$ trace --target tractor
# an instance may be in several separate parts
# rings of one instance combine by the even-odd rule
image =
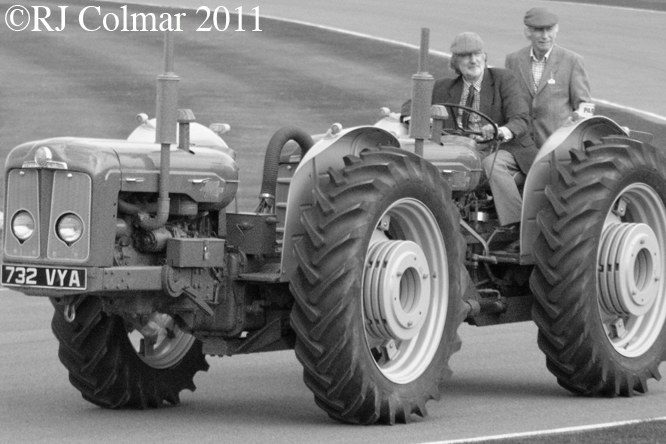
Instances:
[[[208,369],[206,357],[294,349],[316,404],[337,422],[363,424],[409,422],[413,415],[426,416],[426,402],[442,397],[442,383],[450,374],[449,357],[462,346],[457,331],[462,322],[480,326],[532,320],[539,326],[538,344],[559,384],[573,393],[589,396],[626,396],[647,391],[647,379],[659,377],[658,367],[666,353],[666,291],[664,287],[666,239],[666,151],[652,145],[647,134],[630,131],[604,116],[584,117],[556,131],[542,148],[524,184],[521,232],[512,234],[500,226],[482,167],[475,133],[448,118],[461,110],[455,103],[431,107],[432,76],[427,73],[428,32],[423,30],[418,72],[413,78],[412,120],[409,130],[389,111],[376,125],[344,128],[337,124],[316,138],[296,126],[283,127],[271,138],[266,151],[261,191],[255,212],[232,211],[240,177],[233,150],[223,141],[224,125],[206,127],[195,122],[193,111],[176,108],[178,76],[173,72],[173,36],[166,32],[164,71],[157,79],[156,119],[140,114],[138,128],[125,140],[60,137],[24,143],[13,149],[6,160],[2,284],[29,296],[48,297],[55,308],[51,327],[59,342],[59,359],[68,370],[70,382],[87,401],[104,408],[152,408],[177,403],[182,390],[194,390],[194,374]],[[519,252],[506,248],[518,237]]]

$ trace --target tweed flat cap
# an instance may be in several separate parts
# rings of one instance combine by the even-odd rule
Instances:
[[[531,26],[533,28],[549,28],[553,26],[557,25],[557,16],[549,10],[545,8],[533,8],[525,13],[525,17],[524,22],[527,26]]]
[[[453,54],[467,54],[476,52],[483,51],[483,42],[480,37],[476,33],[470,32],[464,32],[457,35],[454,39],[451,45],[450,49]]]
[[[531,27],[538,28],[547,28],[556,25],[558,22],[558,18],[556,15],[546,8],[540,7],[535,7],[526,12],[524,19],[524,24]]]

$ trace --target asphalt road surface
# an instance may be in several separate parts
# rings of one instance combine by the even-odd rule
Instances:
[[[224,122],[231,124],[231,131],[223,137],[236,152],[241,170],[240,200],[242,209],[256,206],[264,152],[270,138],[283,125],[296,125],[313,134],[325,132],[336,121],[345,126],[374,123],[379,117],[379,109],[385,105],[397,109],[410,94],[410,79],[417,66],[418,53],[410,48],[397,48],[361,38],[270,20],[261,21],[262,32],[196,32],[203,18],[190,13],[181,23],[185,32],[175,34],[175,72],[180,78],[178,108],[191,108],[200,123]],[[0,23],[0,77],[3,81],[0,100],[0,135],[4,149],[0,153],[2,164],[8,150],[22,142],[48,137],[70,135],[106,138],[126,138],[136,125],[135,116],[142,111],[154,117],[156,77],[163,72],[163,35],[159,32],[86,32],[80,24],[81,5],[67,8],[63,32],[12,32]],[[123,13],[116,4],[106,4],[99,15],[94,11],[84,14],[86,29],[102,26],[103,15]],[[0,17],[4,17],[14,1],[1,0]],[[41,4],[56,11],[61,2],[48,1]],[[432,66],[441,71],[446,69],[445,62],[440,60]],[[140,7],[132,6],[129,14],[143,11]],[[163,10],[168,14],[176,14],[177,10]],[[57,18],[51,26],[62,26]]]
[[[0,289],[0,376],[0,442],[279,442],[356,442],[415,443],[664,416],[666,409],[666,383],[651,381],[649,394],[628,399],[593,399],[573,397],[559,387],[545,367],[545,360],[536,345],[536,328],[530,323],[484,328],[461,326],[463,349],[452,357],[453,376],[441,402],[428,404],[429,417],[407,426],[385,427],[350,427],[333,422],[315,406],[313,398],[302,382],[300,366],[291,352],[209,359],[211,369],[196,377],[197,391],[183,393],[181,406],[153,411],[106,411],[85,402],[67,381],[67,373],[57,359],[57,343],[50,331],[51,306],[47,301]],[[176,72],[180,77],[180,108],[192,108],[200,123],[220,122],[230,123],[233,129],[225,139],[237,152],[242,171],[241,206],[255,203],[263,151],[272,134],[283,125],[298,124],[311,133],[323,132],[335,121],[348,125],[374,122],[379,106],[397,107],[409,93],[409,78],[416,68],[416,51],[366,39],[267,20],[261,20],[263,32],[185,32],[176,35]],[[0,25],[0,79],[0,128],[1,154],[22,141],[57,135],[126,137],[135,125],[134,116],[141,111],[153,115],[155,78],[162,70],[162,36],[158,33],[84,32],[75,20],[84,3],[70,5],[66,32],[12,32]],[[410,14],[405,19],[418,37],[419,18]],[[506,29],[507,23],[487,22],[483,31]],[[202,23],[195,15],[182,24],[193,30]],[[362,21],[363,11],[352,15],[347,8],[348,24]],[[506,2],[519,14],[528,2]],[[0,15],[16,2],[0,1]],[[658,64],[660,55],[654,54],[647,64]],[[446,68],[443,63],[432,68],[435,73]],[[55,9],[62,2],[43,2]],[[605,38],[614,42],[612,31],[606,31]]]
[[[57,358],[57,342],[49,329],[53,309],[46,299],[26,297],[3,288],[0,293],[3,303],[0,321],[0,443],[117,443],[121,442],[218,443],[372,443],[395,444],[435,442],[444,440],[549,429],[653,417],[666,410],[666,384],[651,382],[649,395],[630,398],[600,399],[574,397],[559,387],[545,368],[544,360],[535,343],[536,329],[531,323],[482,328],[461,326],[463,349],[454,355],[451,362],[454,373],[440,402],[428,404],[429,417],[407,425],[359,427],[337,424],[315,406],[311,394],[302,382],[300,365],[291,351],[221,358],[209,358],[210,370],[195,377],[196,392],[182,392],[180,406],[144,411],[125,410],[119,411],[103,410],[83,400],[68,382],[66,371]]]

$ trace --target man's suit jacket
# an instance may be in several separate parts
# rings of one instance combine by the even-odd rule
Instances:
[[[548,137],[557,129],[562,126],[583,101],[588,103],[591,99],[589,82],[582,57],[574,52],[556,45],[552,49],[536,92],[532,73],[531,46],[525,47],[506,56],[505,66],[509,69],[518,77],[519,86],[529,105],[531,123],[530,128],[532,136],[538,147],[541,147]]]
[[[520,92],[517,81],[513,74],[509,70],[498,68],[485,68],[480,95],[480,112],[488,116],[499,126],[506,126],[515,136],[508,142],[502,144],[500,148],[512,153],[522,171],[526,174],[531,166],[538,151],[534,142],[528,133],[528,106],[523,96]],[[432,99],[432,105],[446,103],[459,104],[461,99],[464,85],[462,76],[442,79],[435,82]],[[411,100],[403,104],[402,115],[406,116],[410,114]]]

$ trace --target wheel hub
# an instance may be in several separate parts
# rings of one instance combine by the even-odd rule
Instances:
[[[194,343],[195,337],[181,330],[171,316],[163,313],[154,312],[138,323],[132,324],[135,330],[129,333],[128,336],[140,359],[151,367],[159,369],[169,368],[177,364],[187,353]]]
[[[620,316],[642,316],[648,312],[657,298],[660,281],[661,260],[658,239],[654,232],[649,225],[641,223],[616,223],[606,227],[602,235],[601,252],[599,259],[599,279],[601,296],[600,301],[602,306],[608,313]]]
[[[364,309],[368,325],[367,332],[376,339],[403,341],[411,339],[419,333],[427,317],[430,301],[430,270],[424,252],[415,242],[383,240],[375,243],[369,248],[364,279]]]

